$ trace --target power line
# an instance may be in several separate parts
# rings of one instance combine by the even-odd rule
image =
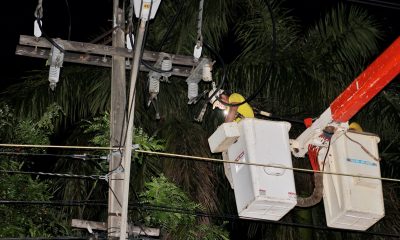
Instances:
[[[120,148],[116,147],[105,147],[87,146],[74,146],[56,145],[42,145],[24,144],[0,144],[0,147],[12,147],[31,148],[50,148],[69,149],[77,149],[96,150],[117,150]]]
[[[400,7],[400,4],[388,1],[374,0],[367,0],[367,1],[380,3],[383,4],[396,6]]]
[[[310,173],[315,173],[315,172],[324,174],[344,176],[364,178],[374,179],[379,180],[396,182],[400,182],[400,179],[386,178],[371,176],[342,173],[322,171],[318,170],[318,171],[310,169],[297,168],[291,167],[280,166],[271,164],[263,164],[243,162],[238,162],[234,161],[224,160],[213,158],[201,157],[184,155],[171,153],[166,153],[149,151],[141,150],[134,150],[139,153],[143,153],[153,155],[157,155],[167,157],[184,158],[199,161],[213,162],[226,163],[239,164],[255,166],[262,167],[267,167],[291,170],[299,172]]]
[[[58,200],[48,201],[35,201],[37,200],[32,201],[12,200],[0,200],[0,204],[7,205],[39,205],[60,206],[107,206],[107,204],[105,201],[89,200],[64,200],[56,201]]]
[[[51,177],[67,178],[84,179],[97,180],[101,179],[102,180],[106,180],[108,176],[107,175],[103,176],[97,175],[79,175],[62,173],[58,173],[38,172],[23,171],[7,170],[0,170],[0,173],[13,174],[32,175],[48,176]]]
[[[82,154],[53,154],[41,153],[21,152],[1,152],[0,150],[0,155],[7,155],[32,156],[51,157],[70,158],[74,159],[87,160],[107,160],[107,156],[94,155]]]
[[[88,237],[36,237],[28,238],[30,237],[16,238],[10,238],[6,237],[8,238],[0,238],[2,240],[82,240],[91,239]]]
[[[354,230],[343,229],[331,228],[326,227],[317,225],[305,224],[289,222],[275,221],[262,219],[241,217],[237,216],[238,215],[230,214],[218,215],[198,212],[194,212],[189,210],[183,210],[185,209],[180,210],[177,208],[168,208],[156,206],[143,205],[139,206],[144,209],[155,211],[159,211],[177,213],[188,214],[203,217],[217,218],[225,220],[236,220],[251,221],[255,221],[270,224],[281,225],[290,227],[303,228],[307,228],[317,230],[327,231],[355,233],[362,234],[380,236],[390,237],[394,237],[399,238],[399,234],[394,234],[378,232],[370,232]]]
[[[237,164],[262,167],[266,167],[282,169],[290,170],[298,172],[309,173],[316,173],[314,172],[325,174],[343,176],[363,178],[380,180],[384,181],[395,182],[399,183],[400,179],[381,177],[362,175],[350,174],[346,173],[330,172],[325,171],[300,168],[291,167],[287,167],[279,165],[269,164],[263,164],[247,162],[239,162],[214,158],[185,155],[173,153],[158,152],[142,150],[134,150],[135,152],[140,153],[152,155],[156,155],[165,157],[169,157],[187,159],[198,161],[208,162],[225,163]],[[44,145],[33,145],[11,144],[0,144],[0,147],[21,147],[44,148],[57,148],[80,149],[90,149],[117,150],[120,148],[114,147],[98,147],[76,146],[66,146]]]
[[[376,3],[380,1],[377,1],[373,2],[357,0],[347,0],[350,2],[358,3],[368,5],[381,7],[390,9],[399,10],[400,10],[400,5],[395,5],[394,3],[390,3],[390,6],[388,2],[384,2]],[[391,6],[392,5],[394,6]],[[396,7],[397,6],[399,7]]]
[[[156,205],[148,204],[140,202],[132,202],[128,204],[132,208],[136,209],[140,209],[152,211],[157,211],[174,213],[178,213],[197,216],[198,217],[203,217],[219,219],[224,220],[231,220],[254,221],[270,224],[279,225],[298,228],[307,228],[317,230],[325,231],[344,232],[388,237],[394,237],[398,238],[400,234],[396,234],[377,232],[372,232],[353,230],[343,229],[329,228],[324,226],[289,222],[275,221],[262,219],[252,218],[246,218],[240,217],[235,214],[214,214],[197,211],[194,211],[189,209],[174,207],[160,205]],[[62,206],[105,206],[107,205],[105,201],[92,201],[94,200],[84,201],[20,201],[4,200],[0,200],[0,204],[11,205],[39,205]]]

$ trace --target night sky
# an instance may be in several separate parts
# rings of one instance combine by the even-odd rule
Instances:
[[[27,75],[26,71],[33,69],[40,69],[44,67],[45,61],[27,57],[15,56],[15,49],[18,42],[19,35],[33,35],[33,31],[34,11],[37,4],[37,0],[14,0],[12,1],[4,1],[2,9],[1,20],[1,49],[0,53],[2,59],[1,64],[0,89],[19,80],[21,76]],[[111,28],[112,10],[112,0],[67,0],[71,11],[72,29],[71,40],[78,41],[89,41],[107,30]],[[66,0],[43,0],[44,16],[43,22],[46,32],[52,37],[58,37],[63,39],[67,39],[68,33],[68,14]],[[287,0],[284,5],[288,8],[293,10],[293,14],[306,26],[317,19],[328,9],[337,4],[340,0]],[[382,22],[386,35],[382,41],[383,46],[388,46],[396,37],[400,35],[400,22],[398,16],[400,13],[400,9],[393,9],[367,5],[366,4],[352,3],[366,8]],[[385,0],[399,5],[398,0]]]
[[[33,23],[35,19],[34,14],[37,4],[37,0],[13,0],[7,2],[2,12],[0,25],[2,30],[1,37],[1,62],[0,89],[18,80],[20,76],[26,75],[25,71],[35,69],[39,69],[43,68],[45,64],[45,60],[21,56],[15,56],[15,50],[19,39],[19,35],[33,35]],[[111,28],[112,10],[112,0],[67,0],[71,11],[71,23],[72,27],[71,36],[71,40],[86,42],[91,40]],[[66,4],[66,0],[43,0],[43,26],[49,36],[67,39],[68,35],[68,13]]]

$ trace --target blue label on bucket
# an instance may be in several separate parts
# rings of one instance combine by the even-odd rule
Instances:
[[[373,162],[366,160],[355,159],[347,158],[347,161],[350,162],[357,164],[361,164],[371,166],[376,166],[378,165],[374,162]]]

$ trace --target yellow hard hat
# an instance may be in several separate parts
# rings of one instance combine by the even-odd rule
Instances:
[[[363,130],[361,126],[356,122],[352,122],[349,126],[349,129],[352,130],[359,132],[363,132]]]

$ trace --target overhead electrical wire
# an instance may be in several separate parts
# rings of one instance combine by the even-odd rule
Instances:
[[[95,180],[102,179],[106,180],[106,176],[94,175],[80,175],[64,173],[59,173],[39,172],[23,171],[9,170],[5,170],[2,169],[1,168],[0,173],[11,174],[30,175],[36,175],[52,177],[65,178],[85,179]]]
[[[364,178],[373,179],[392,182],[400,182],[400,179],[389,178],[372,176],[351,174],[334,172],[320,171],[315,171],[311,169],[298,168],[292,167],[287,167],[279,165],[263,164],[247,162],[240,162],[225,160],[214,158],[195,156],[185,155],[173,153],[158,152],[142,150],[134,150],[135,152],[140,153],[159,156],[168,157],[187,159],[206,162],[227,163],[255,166],[262,167],[266,167],[282,169],[291,170],[298,172],[309,173],[316,173],[314,172],[325,174],[343,176]],[[0,147],[4,146],[11,147],[13,146],[18,147],[29,147],[46,148],[50,145],[33,145],[11,144],[0,144]],[[53,146],[51,147],[64,148],[62,147],[70,148],[74,148],[78,149],[82,148],[86,149],[90,149],[90,147],[74,146]],[[119,148],[103,147],[101,149],[107,149],[111,150],[113,149],[117,150]],[[93,148],[98,148],[97,146]]]
[[[43,145],[25,144],[0,144],[0,147],[13,147],[20,148],[18,147],[29,148],[49,148],[68,149],[77,149],[96,150],[118,150],[118,148],[116,147],[106,147],[88,146],[74,146],[56,145]]]
[[[87,237],[73,237],[67,236],[69,237],[22,237],[24,238],[12,237],[0,238],[0,240],[87,240],[91,238]],[[101,239],[102,240],[102,238],[96,238],[99,240]]]
[[[72,23],[71,12],[68,0],[65,0],[65,2],[68,14],[68,35],[67,39],[70,40],[71,36],[71,31],[72,25],[71,27]]]
[[[144,60],[143,59],[142,57],[143,55],[145,44],[147,37],[148,31],[149,21],[150,20],[146,21],[146,25],[145,30],[141,52],[140,58],[140,62],[146,67],[151,70],[160,73],[168,73],[172,72],[172,68],[171,70],[164,70],[153,67],[153,66]],[[151,12],[152,10],[150,7],[149,16],[151,16]],[[151,2],[151,7],[153,4],[153,0]],[[131,43],[132,44],[133,44],[132,39],[130,39]],[[143,0],[142,3],[143,5]],[[141,16],[140,14],[139,16]]]
[[[129,123],[131,114],[133,109],[134,102],[136,97],[136,89],[134,89],[133,96],[132,100],[126,104],[126,107],[124,112],[124,116],[123,118],[124,120],[122,124],[121,131],[122,133],[125,132],[125,135],[121,133],[119,144],[120,142],[120,144],[117,149],[121,154],[121,160],[118,166],[122,166],[122,161],[123,153],[121,149],[122,146],[125,146],[126,142],[127,130],[124,124],[128,123]],[[129,20],[130,24],[131,24],[133,16],[133,2],[132,0],[130,1]],[[142,59],[142,57],[144,50],[144,45],[143,43],[140,50],[140,54],[139,59]],[[141,4],[139,14],[139,18],[141,17],[143,5],[143,0],[141,2]],[[153,3],[153,0],[151,0],[150,10],[148,16],[150,16]],[[131,37],[129,37],[132,47],[136,47],[135,46]],[[137,31],[139,31],[140,25],[141,20],[139,20],[137,26]],[[147,21],[145,27],[146,31],[147,27],[148,21]],[[128,90],[131,90],[129,89],[133,86],[129,86]],[[128,29],[128,31],[133,31],[132,30],[132,29]],[[145,39],[146,33],[145,31],[144,40]],[[131,71],[132,74],[133,69],[133,65]],[[129,32],[129,35],[133,33]],[[139,68],[139,65],[135,67]],[[125,117],[126,119],[126,123],[125,122]],[[114,170],[110,171],[113,172]]]
[[[400,7],[400,4],[398,3],[390,2],[390,1],[374,0],[363,0],[365,1],[374,2],[384,4],[396,6]]]
[[[106,206],[109,204],[105,201],[101,201],[85,200],[61,200],[43,201],[33,200],[27,201],[29,200],[0,200],[0,204],[5,205],[37,205],[58,206]]]
[[[400,4],[393,3],[381,1],[377,1],[355,0],[346,0],[350,2],[357,3],[367,5],[374,6],[391,9],[396,10],[400,10]]]
[[[237,214],[231,214],[227,213],[223,214],[216,214],[199,211],[194,211],[190,209],[181,208],[162,205],[157,205],[140,202],[130,202],[129,204],[130,208],[137,209],[174,213],[178,213],[182,214],[191,215],[198,217],[202,217],[213,218],[223,220],[232,220],[251,221],[255,221],[264,223],[269,224],[279,225],[298,228],[307,228],[316,230],[327,231],[354,233],[366,235],[370,235],[390,237],[399,237],[399,235],[395,233],[391,234],[392,233],[373,232],[353,230],[330,228],[323,226],[310,224],[306,224],[290,222],[276,221],[254,218],[239,217]],[[9,200],[0,200],[0,204],[7,205],[36,205],[59,206],[69,206],[73,207],[82,206],[108,206],[106,201],[97,200],[65,201],[66,200],[58,201],[31,201]]]
[[[174,16],[170,24],[168,24],[168,28],[164,35],[163,36],[162,40],[161,40],[159,45],[157,49],[157,52],[160,52],[171,32],[173,27],[175,26],[176,22],[182,11],[184,6],[187,1],[183,0],[182,0],[177,4],[180,6],[177,13]]]
[[[210,158],[193,156],[183,155],[171,153],[166,153],[156,152],[141,150],[135,150],[135,152],[161,156],[168,157],[184,158],[189,159],[201,161],[212,162],[227,163],[247,165],[253,166],[264,167],[268,167],[282,169],[291,170],[299,172],[310,173],[315,173],[315,172],[324,174],[333,175],[364,178],[395,182],[400,182],[400,179],[397,179],[380,177],[361,175],[342,173],[322,171],[315,171],[311,169],[298,168],[292,167],[287,167],[279,165],[267,164],[262,164],[246,162],[242,162],[223,160],[214,158]]]
[[[0,151],[0,155],[6,155],[25,156],[31,156],[50,157],[69,158],[75,159],[86,160],[106,160],[109,158],[106,156],[93,155],[83,154],[54,154],[42,153],[22,152],[6,152]]]
[[[314,225],[289,222],[276,221],[261,219],[244,217],[240,217],[234,214],[225,214],[221,215],[213,214],[198,212],[194,212],[190,210],[184,210],[186,209],[179,210],[179,208],[174,208],[154,206],[150,206],[142,204],[142,205],[135,206],[144,209],[155,211],[159,211],[175,213],[179,213],[197,216],[202,217],[206,217],[219,219],[224,220],[234,220],[251,221],[255,221],[270,224],[286,226],[290,227],[303,228],[307,228],[317,230],[328,231],[341,232],[356,233],[361,234],[381,236],[390,237],[394,237],[398,238],[400,234],[396,234],[377,232],[370,232],[344,229],[330,228],[323,226]],[[129,205],[131,206],[135,207],[134,205]]]
[[[268,0],[264,2],[266,2],[266,3],[268,10],[270,14],[272,25],[272,39],[271,56],[271,60],[266,72],[266,76],[263,81],[257,89],[256,91],[243,101],[239,103],[230,103],[223,101],[218,95],[217,97],[218,101],[227,106],[239,106],[243,104],[247,103],[251,101],[260,93],[270,77],[271,73],[272,73],[276,54],[277,41],[276,34],[276,24],[271,5]],[[218,92],[223,86],[225,79],[226,70],[223,70],[223,76],[221,81],[216,90],[210,95],[205,104],[207,104]],[[222,64],[223,63],[222,59],[219,55],[210,45],[206,44],[204,44],[213,54],[217,56],[221,63]]]

